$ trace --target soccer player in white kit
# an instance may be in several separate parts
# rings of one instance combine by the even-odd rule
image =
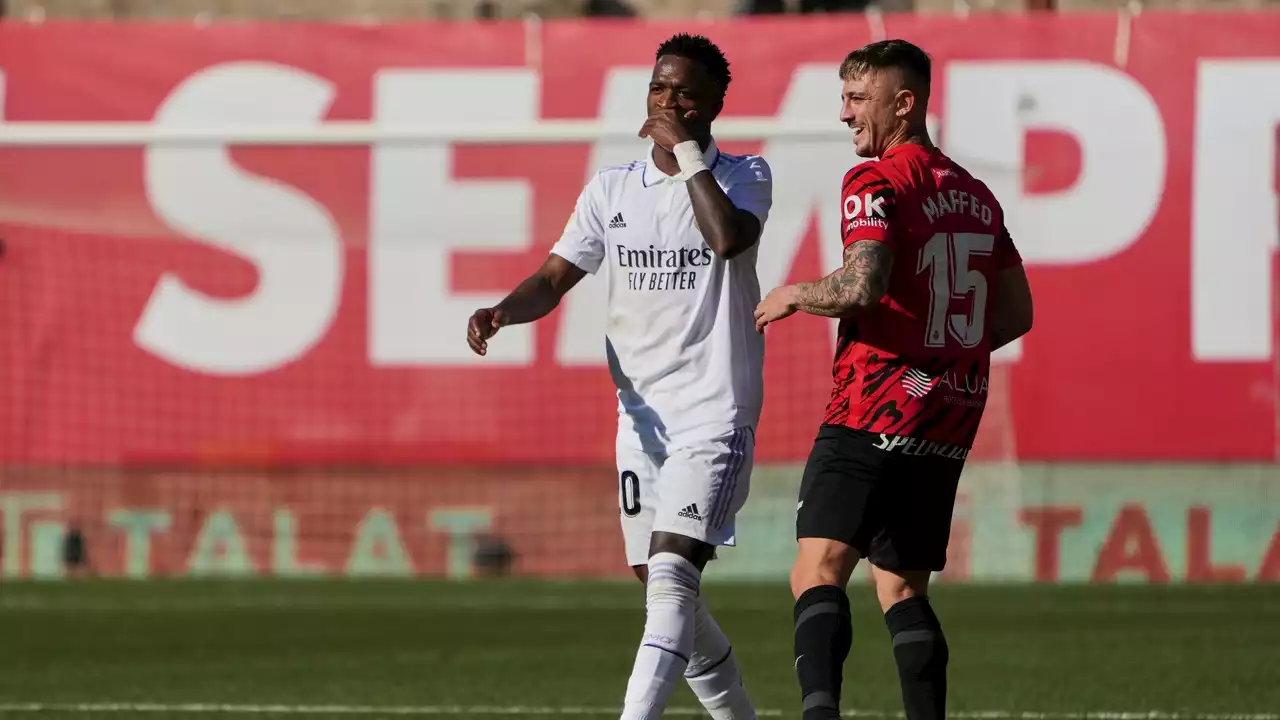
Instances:
[[[720,110],[731,75],[723,53],[705,37],[679,34],[660,45],[648,93],[648,117],[639,134],[653,142],[648,156],[625,165],[603,168],[588,182],[562,235],[542,267],[494,307],[477,310],[469,321],[468,342],[476,354],[485,355],[488,339],[504,325],[531,322],[547,315],[584,275],[604,269],[608,294],[606,351],[619,402],[617,457],[621,522],[628,562],[646,587],[646,622],[625,696],[622,720],[659,718],[682,675],[715,720],[756,718],[728,641],[699,595],[701,573],[718,545],[734,545],[734,519],[747,497],[762,396],[763,336],[755,330],[754,311],[761,294],[756,273],[757,245],[773,199],[769,165],[759,156],[737,156],[718,151],[710,127]]]

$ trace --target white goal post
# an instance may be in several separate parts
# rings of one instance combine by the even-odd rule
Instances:
[[[410,126],[364,121],[329,121],[319,124],[298,126],[228,125],[205,127],[165,127],[146,122],[0,122],[0,146],[51,147],[80,147],[225,144],[232,145],[351,145],[441,142],[460,144],[517,144],[576,143],[637,138],[639,125],[606,124],[593,120],[541,120],[535,123],[509,124],[478,123]],[[719,119],[713,126],[717,140],[753,140],[774,139],[826,141],[848,137],[851,131],[836,121],[784,122],[762,116]]]

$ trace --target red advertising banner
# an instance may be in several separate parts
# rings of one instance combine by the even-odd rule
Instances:
[[[471,310],[498,300],[545,257],[593,168],[641,155],[642,142],[464,145],[388,143],[354,147],[181,145],[140,148],[0,148],[0,462],[89,464],[152,461],[555,463],[611,464],[615,407],[604,361],[599,282],[589,278],[544,322],[502,331],[486,359],[469,355],[462,333]],[[1037,326],[999,365],[979,456],[1026,460],[1274,460],[1277,456],[1277,128],[1280,116],[1280,15],[886,17],[883,34],[914,40],[936,58],[931,112],[941,146],[989,184],[1005,206],[1036,291]],[[159,127],[291,126],[353,119],[402,124],[521,122],[568,118],[642,122],[644,87],[657,43],[688,25],[585,21],[542,24],[355,26],[240,24],[223,26],[56,24],[0,26],[0,120],[150,122]],[[749,20],[695,26],[723,47],[734,73],[723,115],[838,122],[838,63],[847,51],[880,35],[860,16]],[[856,159],[850,141],[773,138],[757,143],[725,142],[730,151],[761,151],[775,171],[774,207],[760,247],[761,286],[817,276],[837,261],[839,180]],[[799,461],[806,455],[830,387],[831,323],[796,317],[769,334],[759,462]]]
[[[82,572],[111,577],[206,576],[468,576],[488,572],[550,577],[630,577],[618,525],[616,490],[610,467],[524,469],[517,478],[501,469],[318,470],[299,473],[240,470],[207,472],[100,469],[68,472],[60,469],[10,470],[0,494],[0,577],[60,577]],[[68,559],[66,553],[78,544],[80,557]]]

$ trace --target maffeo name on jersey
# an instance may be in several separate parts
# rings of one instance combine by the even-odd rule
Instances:
[[[634,249],[619,244],[615,247],[618,267],[627,269],[627,287],[632,291],[695,290],[698,276],[696,270],[688,269],[708,266],[712,263],[714,256],[710,248],[705,245],[701,247],[685,247],[674,249],[661,249],[652,245],[644,249]]]
[[[904,436],[879,433],[879,441],[873,446],[879,450],[912,456],[923,456],[934,455],[955,460],[965,460],[970,450],[956,445]]]
[[[950,189],[946,191],[939,190],[936,196],[936,202],[934,197],[926,198],[922,205],[922,210],[931,223],[936,221],[941,216],[967,213],[974,218],[978,219],[985,225],[991,225],[993,214],[991,208],[972,195],[955,189]]]

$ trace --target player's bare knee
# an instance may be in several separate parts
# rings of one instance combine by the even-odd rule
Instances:
[[[631,567],[639,581],[643,584],[647,584],[648,576],[648,565],[635,565]]]
[[[919,596],[923,597],[927,596],[929,580],[931,576],[931,571],[892,571],[873,566],[872,573],[878,600],[883,611],[887,612],[893,606],[906,599]]]
[[[661,553],[671,553],[679,556],[689,561],[701,572],[714,554],[714,547],[703,541],[695,538],[668,532],[654,532],[651,537],[649,556]]]
[[[798,599],[808,590],[822,585],[835,584],[834,582],[824,581],[820,574],[813,568],[798,563],[793,566],[790,576],[790,584],[794,599]]]
[[[797,557],[792,569],[790,578],[793,595],[797,599],[808,590],[823,585],[830,585],[840,587],[847,585],[852,572],[860,558],[856,550],[849,546],[836,541],[816,538],[801,538]]]

